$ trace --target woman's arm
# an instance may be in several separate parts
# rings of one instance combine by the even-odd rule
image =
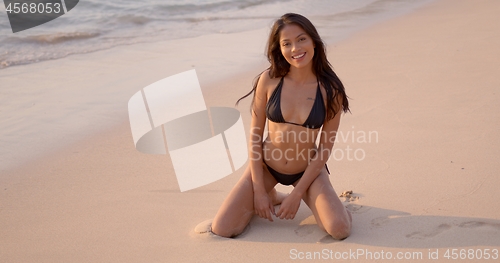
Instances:
[[[267,103],[266,78],[268,79],[267,70],[261,74],[256,87],[254,100],[251,111],[252,116],[251,120],[249,149],[250,165],[250,169],[251,169],[254,192],[265,192],[265,189],[263,179],[263,171],[262,167],[263,161],[263,154],[262,150],[263,134],[266,119],[265,108]]]
[[[271,214],[275,214],[274,207],[268,194],[265,188],[263,173],[263,153],[262,149],[263,137],[263,133],[265,126],[266,119],[267,91],[269,86],[270,78],[267,71],[264,71],[260,76],[259,80],[256,87],[254,101],[252,107],[252,113],[249,148],[250,148],[250,167],[252,179],[254,196],[254,205],[255,213],[261,217],[273,221]]]

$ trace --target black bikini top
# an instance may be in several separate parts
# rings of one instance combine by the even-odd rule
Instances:
[[[326,116],[326,111],[319,83],[318,83],[316,95],[314,103],[309,115],[305,122],[301,125],[296,123],[285,121],[282,114],[281,107],[281,92],[283,84],[283,79],[282,77],[279,83],[273,92],[268,101],[266,107],[266,115],[269,120],[276,123],[287,123],[296,125],[312,129],[319,129],[323,124]]]

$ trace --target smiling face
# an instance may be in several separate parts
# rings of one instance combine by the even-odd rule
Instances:
[[[289,64],[294,67],[298,68],[302,68],[312,66],[312,60],[314,56],[314,50],[315,46],[313,41],[311,37],[299,26],[295,24],[288,24],[283,27],[280,33],[280,46],[281,52],[284,57]]]

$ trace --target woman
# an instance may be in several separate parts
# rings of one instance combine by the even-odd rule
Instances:
[[[284,15],[274,23],[268,41],[267,56],[271,66],[257,78],[252,91],[239,100],[253,93],[250,144],[250,160],[249,165],[220,208],[212,224],[212,232],[218,236],[233,237],[241,233],[254,214],[273,222],[273,215],[280,219],[294,219],[302,199],[309,206],[319,226],[336,239],[345,239],[350,233],[352,217],[341,203],[330,182],[326,163],[332,150],[340,120],[341,112],[349,111],[348,100],[341,82],[333,71],[326,57],[325,48],[315,28],[309,20],[301,15],[289,13]],[[295,186],[288,196],[277,193],[274,187],[277,183]],[[262,140],[266,119],[268,119],[268,137]],[[276,204],[282,204],[277,212],[273,209]],[[315,143],[317,136],[321,137],[318,144]]]

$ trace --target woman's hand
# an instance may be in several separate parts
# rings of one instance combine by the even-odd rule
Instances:
[[[300,205],[301,200],[301,196],[297,194],[292,191],[283,201],[278,212],[277,212],[276,216],[280,218],[281,219],[294,219]]]
[[[254,208],[255,212],[259,217],[267,219],[272,222],[273,222],[272,216],[271,214],[275,215],[275,211],[270,197],[267,193],[263,192],[261,193],[254,193]]]

